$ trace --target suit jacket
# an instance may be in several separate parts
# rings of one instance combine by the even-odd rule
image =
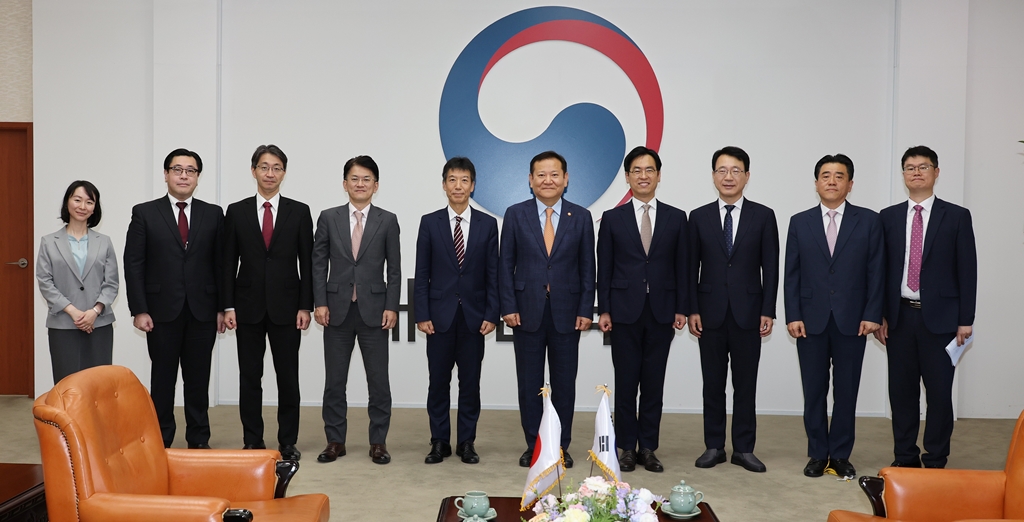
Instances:
[[[225,218],[224,270],[224,293],[222,299],[225,308],[234,308],[238,323],[254,324],[268,315],[271,322],[278,325],[295,324],[298,309],[313,311],[312,272],[313,231],[310,210],[306,204],[281,196],[269,249],[265,245],[262,233],[262,223],[254,195],[228,206]]]
[[[970,326],[974,323],[977,291],[977,255],[971,215],[968,209],[936,198],[933,203],[923,246],[920,276],[921,311],[924,322],[929,331],[936,334],[955,332],[958,326]],[[897,327],[906,248],[906,229],[909,202],[905,202],[885,208],[880,214],[885,237],[886,249],[885,317],[890,328]]]
[[[734,238],[732,255],[727,252],[718,200],[691,211],[689,224],[690,286],[690,297],[695,313],[699,313],[703,327],[717,328],[722,325],[730,307],[734,319],[742,329],[757,329],[760,325],[760,316],[776,318],[776,306],[779,276],[779,243],[777,223],[774,210],[745,198]]]
[[[561,333],[569,333],[575,330],[576,317],[593,317],[595,282],[594,230],[590,212],[585,208],[563,199],[551,255],[547,254],[535,198],[508,207],[504,217],[500,243],[499,289],[501,314],[519,313],[523,331],[534,332],[540,327],[549,284],[551,313],[556,330]]]
[[[658,200],[657,213],[649,253],[644,252],[632,201],[604,212],[599,229],[597,248],[597,281],[598,313],[609,313],[613,321],[630,324],[638,320],[649,296],[652,314],[659,323],[666,324],[674,322],[675,314],[689,315],[689,296],[686,266],[687,260],[687,224],[685,212]]]
[[[188,246],[182,243],[177,223],[177,215],[173,211],[166,195],[154,200],[134,206],[127,234],[124,253],[125,279],[129,306],[132,316],[147,312],[155,322],[168,322],[178,317],[187,299],[192,314],[198,321],[215,321],[217,313],[224,309],[219,301],[222,283],[222,253],[223,213],[221,207],[193,198],[190,212]]]
[[[839,331],[844,335],[857,336],[861,320],[881,324],[883,304],[884,276],[884,245],[880,218],[874,211],[847,203],[846,208],[838,234],[834,254],[830,255],[819,205],[791,217],[787,241],[784,289],[786,313],[786,322],[803,321],[808,334],[819,334],[826,328],[830,313],[834,315]]]
[[[499,318],[498,281],[498,231],[496,219],[475,209],[470,212],[469,240],[464,244],[464,263],[460,270],[455,252],[448,211],[447,207],[422,217],[417,240],[414,304],[416,322],[432,321],[435,331],[444,332],[453,326],[456,310],[461,301],[464,317],[468,328],[472,331],[477,331],[485,320],[497,324]]]
[[[331,326],[339,326],[345,319],[351,304],[352,288],[356,286],[360,315],[364,323],[371,326],[380,324],[384,310],[398,311],[401,292],[401,279],[400,232],[397,216],[372,204],[364,219],[362,239],[357,257],[353,260],[350,226],[350,206],[347,204],[322,211],[318,219],[314,241],[312,262],[314,306],[329,306]],[[383,281],[385,261],[387,265],[387,282]]]
[[[96,328],[111,324],[115,320],[111,305],[118,293],[119,281],[116,254],[109,237],[89,228],[87,255],[83,275],[79,274],[78,266],[72,254],[66,229],[62,227],[55,232],[42,237],[36,265],[36,275],[40,291],[49,306],[45,327],[59,329],[76,329],[73,319],[62,311],[70,304],[83,311],[92,308],[98,303],[103,304],[103,310],[93,323]]]

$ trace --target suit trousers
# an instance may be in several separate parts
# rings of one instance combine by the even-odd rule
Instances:
[[[112,364],[113,326],[107,325],[102,327],[95,328],[92,333],[87,333],[77,329],[62,329],[48,328],[48,337],[54,384],[71,374],[95,366]]]
[[[436,332],[428,336],[426,350],[429,375],[429,382],[426,406],[430,423],[431,441],[450,442],[450,385],[453,368],[458,365],[458,398],[457,443],[474,442],[481,407],[480,384],[482,362],[484,355],[484,337],[479,331],[479,326],[472,328],[466,325],[461,304],[457,308],[452,326],[445,332]]]
[[[706,448],[724,450],[726,439],[726,387],[729,368],[731,362],[733,392],[733,414],[731,435],[733,450],[738,453],[753,453],[756,439],[756,397],[758,370],[761,351],[761,339],[758,329],[743,329],[736,322],[730,307],[726,312],[723,324],[717,328],[704,328],[698,340],[703,380],[703,401],[704,439]]]
[[[935,334],[929,331],[923,321],[921,310],[901,301],[898,328],[889,328],[887,346],[889,393],[892,415],[895,459],[900,462],[916,462],[920,453],[917,443],[920,426],[920,386],[923,379],[927,403],[926,420],[923,443],[926,453],[920,457],[924,465],[931,467],[945,467],[950,450],[950,440],[954,425],[952,399],[952,387],[955,369],[944,347],[955,337],[955,333]]]
[[[301,332],[294,323],[283,325],[274,324],[265,313],[263,320],[253,324],[239,323],[236,331],[239,371],[239,411],[243,429],[243,440],[245,444],[264,445],[264,423],[262,415],[263,398],[262,381],[264,369],[264,359],[268,337],[271,349],[278,390],[278,441],[280,445],[295,444],[298,436],[300,395],[299,386],[299,351]]]
[[[648,296],[638,321],[630,324],[614,322],[611,332],[611,352],[615,375],[615,422],[616,444],[619,448],[636,450],[638,444],[641,449],[657,450],[659,443],[660,423],[662,415],[664,383],[670,347],[675,334],[671,324],[659,324],[654,317]],[[639,411],[636,403],[639,389]]]
[[[555,329],[551,312],[550,301],[546,301],[540,327],[535,332],[526,332],[517,327],[514,332],[514,346],[517,372],[518,394],[521,422],[528,448],[532,450],[535,444],[543,411],[543,400],[539,393],[544,383],[545,353],[551,387],[551,401],[559,417],[561,425],[561,448],[567,450],[571,441],[571,432],[575,401],[575,384],[578,367],[578,346],[581,332],[560,333]]]
[[[831,314],[824,332],[797,339],[797,348],[805,401],[804,410],[804,422],[808,440],[808,457],[818,459],[848,459],[851,455],[855,440],[855,428],[856,406],[866,341],[866,336],[844,335],[839,330],[834,318]],[[833,411],[830,425],[827,412],[827,399],[830,377],[830,366],[833,380]]]
[[[179,364],[183,383],[186,428],[185,439],[190,447],[200,444],[209,444],[210,430],[208,413],[212,350],[217,336],[216,321],[201,321],[194,318],[187,301],[176,319],[166,322],[154,322],[153,330],[147,333],[147,344],[152,363],[151,368],[151,395],[157,414],[165,447],[170,447],[174,439],[176,428],[174,413],[174,400]]]
[[[370,422],[368,432],[370,444],[385,444],[390,424],[392,401],[389,378],[389,348],[388,331],[382,329],[380,325],[366,325],[361,318],[357,302],[352,302],[345,319],[340,326],[327,326],[324,331],[324,344],[326,379],[322,411],[327,441],[345,444],[347,434],[347,382],[351,357],[357,338],[362,358],[368,386],[368,398],[367,411]]]

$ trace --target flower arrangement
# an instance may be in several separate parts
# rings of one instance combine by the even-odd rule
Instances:
[[[565,495],[560,501],[550,494],[538,499],[533,508],[536,515],[527,522],[658,522],[656,511],[666,499],[653,494],[645,488],[632,489],[628,483],[609,481],[601,476],[587,478],[581,482],[576,490]]]

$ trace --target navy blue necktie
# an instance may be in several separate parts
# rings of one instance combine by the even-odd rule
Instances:
[[[724,221],[724,234],[727,251],[727,254],[731,256],[733,247],[733,218],[731,214],[732,211],[735,207],[735,205],[724,205],[727,212]]]

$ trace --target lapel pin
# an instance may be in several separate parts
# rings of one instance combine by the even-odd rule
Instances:
[[[567,216],[572,216],[572,213],[571,212],[567,212]]]

